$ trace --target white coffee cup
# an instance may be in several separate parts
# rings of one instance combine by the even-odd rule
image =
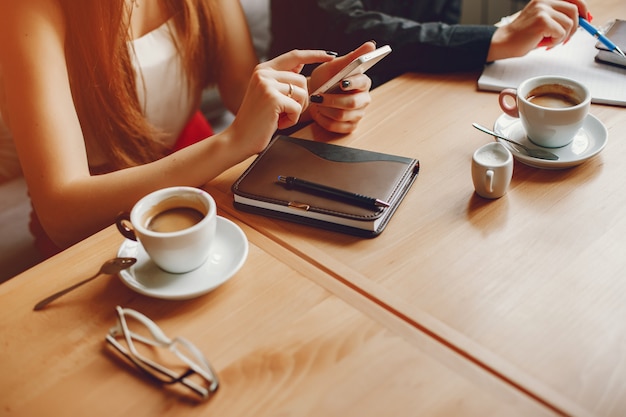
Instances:
[[[125,212],[118,215],[116,222],[118,229],[126,238],[140,242],[152,261],[163,270],[173,273],[186,273],[199,267],[207,260],[216,232],[217,213],[216,204],[211,195],[199,188],[179,186],[161,189],[146,195],[134,205],[130,213]]]
[[[506,114],[512,117],[519,117],[523,127],[529,139],[534,143],[543,147],[556,148],[568,145],[582,126],[589,112],[591,95],[587,87],[578,81],[566,77],[554,76],[539,76],[525,80],[515,89],[503,89],[499,95],[499,105]],[[512,105],[507,98],[513,98],[514,103]]]
[[[511,181],[513,170],[513,157],[510,151],[503,145],[497,142],[493,142],[484,145],[475,151],[473,155],[471,168],[472,178],[475,190],[478,195],[485,198],[494,199],[502,197],[506,192]]]

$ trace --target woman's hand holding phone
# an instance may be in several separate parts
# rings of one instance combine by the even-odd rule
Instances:
[[[342,64],[354,54],[359,56],[350,61],[340,70],[330,77],[311,94],[316,95],[335,92],[340,90],[340,83],[345,80],[355,75],[363,74],[370,68],[381,60],[391,52],[391,48],[387,45],[359,55],[358,54],[359,49],[347,55],[332,62],[335,66],[340,59]],[[331,65],[329,63],[327,67]]]
[[[365,114],[365,109],[371,101],[369,91],[371,87],[371,79],[363,73],[392,50],[387,46],[376,49],[374,42],[366,42],[352,52],[321,65],[313,71],[309,85],[313,93],[310,97],[311,102],[308,111],[311,117],[321,126],[330,131],[338,133],[351,133]],[[343,80],[348,81],[348,85],[341,85]]]

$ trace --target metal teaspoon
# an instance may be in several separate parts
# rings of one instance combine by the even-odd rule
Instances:
[[[540,159],[551,160],[557,160],[560,158],[553,153],[542,149],[530,148],[524,145],[505,137],[500,135],[493,131],[477,123],[472,123],[473,127],[483,132],[491,135],[511,143],[516,146],[520,148],[529,156]]]
[[[96,278],[102,274],[108,274],[110,275],[115,274],[135,264],[137,260],[136,258],[115,258],[107,261],[103,264],[98,272],[94,275],[46,298],[37,303],[34,308],[35,311],[43,309],[46,305],[55,300],[63,295]]]

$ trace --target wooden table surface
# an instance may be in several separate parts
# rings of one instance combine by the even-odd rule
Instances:
[[[470,77],[407,75],[375,92],[380,103],[397,101],[398,109],[374,105],[374,113],[353,136],[337,141],[345,145],[418,157],[421,162],[421,174],[384,232],[375,239],[365,240],[237,212],[230,212],[352,288],[371,297],[418,328],[425,328],[464,350],[474,360],[512,379],[568,415],[626,416],[626,238],[626,191],[623,168],[626,157],[626,109],[592,106],[592,112],[609,128],[609,143],[600,155],[575,168],[561,171],[540,170],[516,163],[512,183],[506,197],[491,202],[474,195],[470,174],[471,154],[490,139],[470,126],[473,121],[488,123],[499,115],[494,94],[476,92]],[[225,193],[236,176],[227,177],[213,189]],[[451,108],[455,111],[441,114],[433,108]],[[231,195],[221,200],[222,205],[228,205]],[[300,137],[317,135],[311,129]]]
[[[211,184],[209,189],[222,196],[221,204],[232,214],[358,292],[366,296],[415,327],[459,348],[471,360],[566,415],[626,416],[626,206],[626,182],[623,169],[626,158],[626,108],[592,104],[591,113],[603,122],[609,133],[608,145],[599,155],[574,168],[556,171],[533,168],[516,162],[511,187],[505,197],[491,202],[474,195],[469,168],[473,151],[493,139],[471,127],[472,121],[491,126],[501,114],[495,93],[476,91],[477,74],[430,75],[408,74],[375,89],[368,115],[352,135],[336,138],[311,125],[293,136],[319,140],[335,139],[338,144],[414,157],[422,161],[419,177],[384,232],[376,239],[362,239],[235,211],[229,205],[232,198],[229,188],[242,169],[238,166]],[[597,24],[625,13],[623,3],[611,0],[590,2]]]
[[[374,102],[355,133],[336,138],[310,125],[294,136],[420,158],[420,175],[383,234],[374,239],[362,239],[235,211],[230,186],[251,160],[236,166],[207,186],[224,215],[241,225],[251,243],[246,265],[226,284],[205,296],[185,301],[162,301],[134,293],[114,277],[103,277],[56,301],[41,312],[31,310],[40,298],[94,273],[103,261],[114,256],[123,240],[112,226],[0,286],[0,415],[147,415],[174,414],[243,416],[314,415],[527,416],[531,415],[626,416],[626,219],[626,189],[622,165],[626,157],[626,108],[593,105],[591,111],[609,130],[609,141],[602,153],[578,167],[557,171],[540,170],[516,163],[511,187],[505,197],[491,202],[474,195],[470,174],[470,158],[475,149],[493,139],[471,128],[472,121],[491,126],[500,114],[496,94],[476,91],[477,73],[445,75],[405,75],[373,91]],[[190,403],[137,375],[110,356],[103,338],[115,321],[114,306],[134,308],[156,321],[168,335],[183,335],[198,345],[215,367],[223,385],[215,397],[203,404]],[[624,14],[623,0],[589,0],[596,23]]]
[[[103,276],[35,312],[32,307],[40,299],[94,273],[101,263],[115,255],[123,239],[112,226],[49,260],[0,285],[0,415],[23,416],[153,416],[166,415],[273,416],[421,415],[426,416],[555,416],[555,411],[507,385],[425,334],[410,328],[406,323],[247,226],[242,225],[251,245],[246,264],[232,279],[207,295],[184,301],[159,300],[140,295],[127,288],[118,277]],[[221,383],[216,395],[205,402],[192,401],[176,392],[158,386],[113,356],[104,340],[107,330],[115,324],[115,305],[134,309],[153,319],[169,337],[182,336],[195,343],[215,367]]]

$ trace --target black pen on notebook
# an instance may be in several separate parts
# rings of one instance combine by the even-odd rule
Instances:
[[[340,198],[357,205],[372,207],[389,207],[390,204],[382,200],[343,190],[312,182],[290,176],[286,176],[278,175],[278,181],[284,183],[288,186],[321,193],[334,197]]]

